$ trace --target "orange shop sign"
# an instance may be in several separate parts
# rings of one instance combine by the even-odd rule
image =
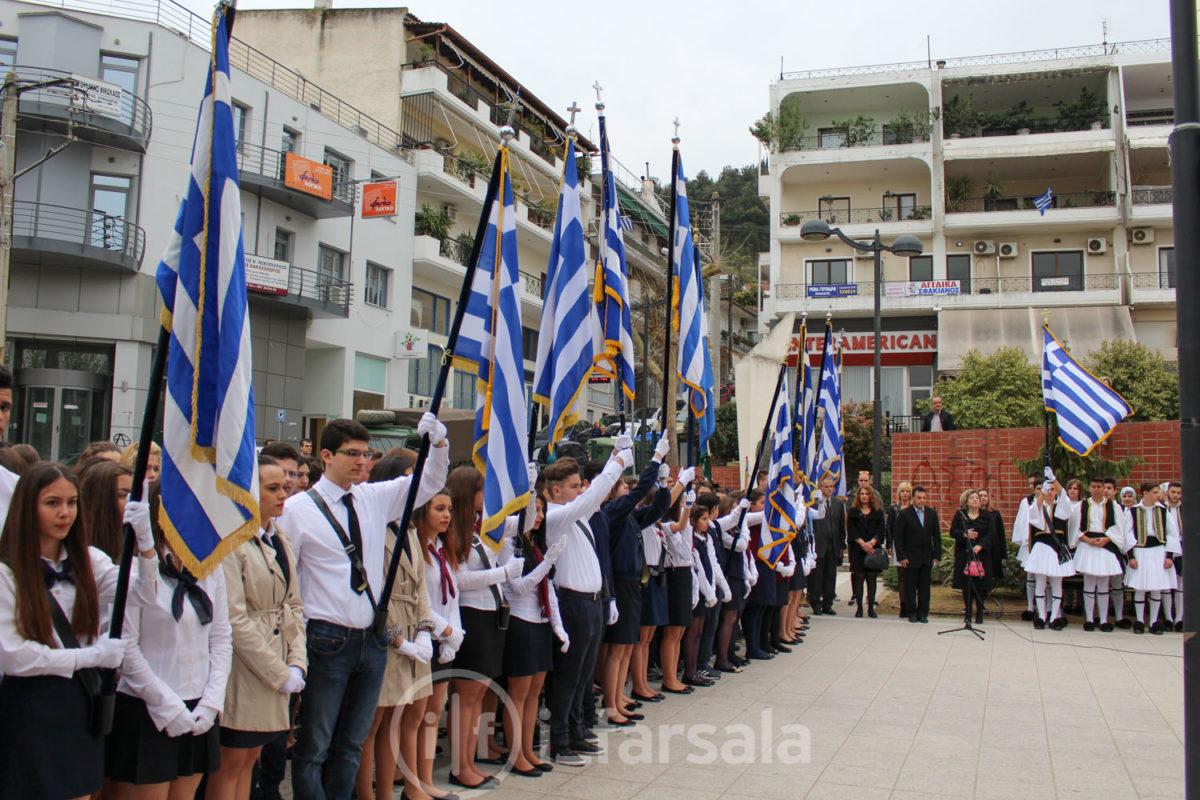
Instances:
[[[363,188],[362,214],[364,218],[370,217],[391,216],[396,214],[396,199],[397,185],[395,181],[390,182],[372,183],[365,184]]]
[[[333,172],[331,167],[302,157],[292,153],[287,153],[285,163],[285,186],[326,199],[332,199]]]

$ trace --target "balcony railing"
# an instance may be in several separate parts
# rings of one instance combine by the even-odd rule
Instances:
[[[957,203],[947,202],[947,213],[956,213],[1032,210],[1036,210],[1035,200],[1039,195],[1026,196],[978,197],[966,197]],[[1096,190],[1096,191],[1056,194],[1052,196],[1050,209],[1105,207],[1115,206],[1116,192]]]
[[[449,259],[460,265],[466,266],[469,260],[470,254],[473,244],[469,242],[457,239],[445,238],[440,240],[439,249],[439,254],[444,257]]]
[[[1164,108],[1134,111],[1126,111],[1126,121],[1129,126],[1168,125],[1173,125],[1175,120],[1174,108]]]
[[[1097,119],[1083,122],[1055,117],[1031,117],[1015,122],[1009,119],[1003,119],[1004,114],[990,114],[984,112],[980,115],[985,118],[976,124],[968,125],[955,122],[948,118],[943,120],[943,129],[947,138],[968,138],[1009,136],[1025,134],[1056,133],[1093,129],[1101,130],[1110,128],[1107,114]],[[988,117],[1002,117],[1001,121],[989,121]]]
[[[288,287],[286,295],[278,295],[268,292],[264,295],[288,303],[295,303],[330,316],[347,317],[353,289],[350,282],[332,275],[290,265],[288,275]],[[251,289],[253,296],[261,296],[260,291]]]
[[[929,131],[912,128],[897,129],[886,125],[865,130],[837,128],[821,132],[814,136],[796,136],[783,143],[781,151],[802,151],[824,149],[840,149],[852,147],[897,145],[929,142]]]
[[[1173,202],[1173,186],[1150,186],[1148,187],[1137,187],[1132,190],[1132,201],[1134,205],[1169,204]]]
[[[926,220],[931,218],[932,207],[926,205],[900,209],[894,208],[868,208],[833,210],[814,210],[795,212],[785,212],[780,215],[780,224],[786,227],[797,227],[807,219],[820,219],[834,225],[903,221]]]
[[[86,102],[86,91],[75,83],[66,83],[61,85],[23,92],[19,97],[18,115],[26,119],[33,118],[52,124],[65,125],[69,116],[75,135],[87,140],[127,147],[132,145],[143,152],[152,132],[152,115],[149,106],[137,95],[128,91],[121,91],[118,114],[111,115],[92,110]],[[72,72],[19,65],[12,67],[20,81],[37,83],[59,80],[71,80]]]
[[[1119,289],[1121,277],[1112,273],[1092,275],[985,278],[975,277],[960,280],[959,294],[924,295],[931,306],[940,304],[948,297],[967,295],[982,295],[1012,293],[1077,291],[1091,290],[1100,291]],[[850,297],[860,298],[865,302],[873,302],[875,285],[873,281],[820,284],[776,284],[773,295],[777,299],[810,299],[818,303]],[[884,306],[905,297],[917,297],[921,295],[907,295],[903,291],[908,282],[884,282],[881,300]],[[889,294],[889,290],[899,291],[899,294]]]
[[[531,204],[528,208],[528,217],[530,222],[535,225],[544,229],[552,231],[555,223],[556,211],[539,207]]]
[[[543,298],[543,283],[542,278],[525,272],[521,272],[525,291],[535,297],[539,298]]]
[[[286,153],[244,142],[238,144],[238,167],[240,171],[271,179],[283,186],[285,181]],[[353,205],[355,194],[355,182],[349,178],[339,177],[335,172],[332,183],[332,199]]]
[[[1176,277],[1173,270],[1150,273],[1135,273],[1130,276],[1132,287],[1136,289],[1176,289]]]
[[[112,216],[99,211],[66,207],[30,201],[16,201],[13,205],[13,237],[28,237],[30,249],[41,249],[35,240],[52,240],[65,243],[85,258],[96,256],[96,261],[113,262],[136,271],[140,266],[144,254],[145,234],[142,228],[119,217]],[[23,249],[19,243],[14,243],[14,249]]]

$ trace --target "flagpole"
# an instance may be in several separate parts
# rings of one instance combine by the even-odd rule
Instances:
[[[668,242],[666,291],[667,317],[664,331],[663,370],[663,396],[661,412],[661,427],[664,434],[669,433],[674,440],[675,423],[673,398],[668,391],[672,366],[670,354],[671,332],[676,311],[673,300],[674,284],[674,269],[677,196],[676,181],[679,164],[679,139],[676,135],[672,140],[673,145],[670,184],[670,206],[668,230]]]
[[[608,246],[607,241],[607,221],[605,217],[608,201],[617,209],[619,226],[619,206],[615,197],[607,197],[609,177],[611,170],[609,162],[609,147],[607,139],[605,105],[600,99],[601,87],[597,81],[593,86],[597,94],[596,107],[600,131],[600,149],[602,173],[601,180],[601,201],[598,216],[597,230],[600,268],[604,270]],[[614,371],[617,375],[616,382],[620,431],[626,432],[626,406],[624,388],[621,376],[621,371],[614,362]],[[628,296],[621,301],[628,304]]]
[[[759,445],[756,449],[753,469],[750,474],[750,478],[746,492],[747,497],[754,488],[759,470],[762,455],[768,437],[771,433],[771,426],[778,400],[779,391],[785,377],[787,368],[786,358],[781,365],[776,384],[772,394],[772,400],[763,430]],[[743,508],[739,519],[738,530],[743,525],[747,509]]]
[[[492,206],[500,186],[502,153],[498,151],[494,160],[492,173],[485,196],[476,235],[473,242],[452,324],[450,329],[433,395],[428,410],[434,417],[438,414],[447,383],[456,344],[468,304],[472,285]],[[422,438],[399,525],[399,535],[406,535],[414,509],[416,497],[430,448],[430,441],[427,435]],[[374,620],[374,633],[384,635],[387,625],[388,599],[395,581],[403,548],[395,546],[392,553]],[[506,147],[513,134],[513,129],[507,125],[501,128],[502,147]]]
[[[828,311],[826,319],[826,334],[823,341],[822,349],[821,368],[814,386],[816,393],[814,400],[814,408],[819,409],[824,380],[824,366],[829,345],[832,341],[831,323],[832,313]],[[819,462],[823,436],[824,422],[820,425],[816,425],[816,416],[814,412],[814,456]],[[815,477],[819,480],[821,476],[810,476],[810,479]]]

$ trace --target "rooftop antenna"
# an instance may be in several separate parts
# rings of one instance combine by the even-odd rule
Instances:
[[[1102,41],[1103,51],[1107,56],[1108,52],[1107,34],[1108,30],[1108,18],[1106,17],[1102,19]]]

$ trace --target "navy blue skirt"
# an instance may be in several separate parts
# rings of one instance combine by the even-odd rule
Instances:
[[[760,559],[756,558],[754,562],[758,572],[758,580],[752,589],[747,602],[768,606],[774,606],[776,599],[776,573]]]
[[[642,589],[640,580],[616,577],[614,581],[614,595],[619,614],[617,622],[605,628],[603,643],[621,645],[630,645],[639,643],[641,621]]]
[[[557,641],[553,635],[550,623],[546,622],[538,623],[529,622],[514,615],[510,619],[504,645],[503,674],[510,678],[531,676],[541,672],[547,672],[553,668],[553,649]]]
[[[648,627],[661,627],[669,624],[668,598],[668,591],[665,572],[657,576],[651,576],[642,589],[641,626]]]
[[[88,795],[100,789],[104,779],[104,739],[87,732],[88,715],[91,702],[78,679],[51,676],[6,676],[0,682],[0,766],[0,800],[27,800],[34,798],[57,800]]]
[[[667,569],[668,611],[668,626],[690,626],[693,618],[692,593],[692,576],[690,567],[673,567]]]
[[[746,601],[745,592],[745,580],[740,577],[727,577],[727,581],[732,596],[731,599],[722,606],[722,610],[733,610],[740,611],[744,609]]]

